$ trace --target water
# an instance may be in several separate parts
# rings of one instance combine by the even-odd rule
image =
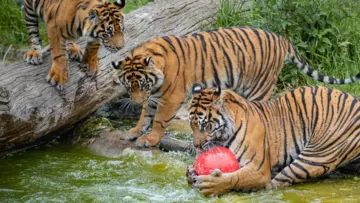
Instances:
[[[46,146],[17,154],[0,160],[0,202],[241,202],[360,202],[360,176],[351,176],[337,175],[331,178],[278,190],[249,193],[231,193],[218,198],[209,199],[202,196],[195,190],[188,187],[185,178],[185,167],[194,161],[192,157],[181,154],[173,153],[151,154],[151,152],[130,152],[117,159],[106,158],[91,154],[87,149],[61,144]]]

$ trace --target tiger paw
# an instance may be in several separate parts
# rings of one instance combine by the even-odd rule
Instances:
[[[25,52],[23,59],[24,57],[24,62],[29,63],[27,64],[38,65],[43,63],[43,62],[41,50],[41,46],[38,46],[32,45],[31,49],[26,53]]]
[[[67,41],[66,48],[67,51],[70,59],[80,62],[82,59],[83,55],[83,51],[80,46],[75,43],[71,41]]]
[[[92,59],[87,59],[85,56],[84,58],[80,64],[80,68],[84,69],[85,71],[86,69],[86,73],[88,76],[92,76],[96,75],[99,70],[99,65],[97,57],[91,58]]]
[[[194,166],[190,165],[191,166],[187,166],[186,170],[186,174],[188,185],[192,187],[195,187],[196,179],[197,174],[195,169]]]
[[[161,139],[161,136],[154,132],[150,132],[142,136],[137,139],[136,146],[141,147],[145,147],[145,148],[149,147],[153,147],[159,144]]]
[[[63,90],[64,89],[64,85],[67,83],[68,79],[68,69],[66,61],[62,63],[57,62],[56,64],[53,60],[53,64],[46,78],[46,79],[50,84],[51,86],[55,86],[56,84],[56,88],[59,90]]]
[[[131,128],[127,133],[128,140],[133,141],[135,140],[142,135],[142,131],[137,129],[138,128]]]

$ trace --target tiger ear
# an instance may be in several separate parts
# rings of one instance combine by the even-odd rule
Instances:
[[[112,61],[111,63],[114,69],[119,70],[120,68],[121,70],[122,60],[118,61]]]
[[[152,65],[151,64],[152,62],[151,57],[148,57],[144,59],[144,62],[146,66]]]
[[[214,94],[218,96],[221,95],[221,91],[222,93],[221,88],[222,87],[218,86],[215,88],[215,90]]]
[[[96,10],[92,9],[91,9],[89,13],[89,18],[92,23],[93,24],[97,24],[98,22],[98,12]]]
[[[152,59],[150,58],[152,57],[148,57],[144,59],[144,63],[147,67],[147,68],[152,70],[153,68],[154,70],[154,64]]]
[[[114,4],[120,8],[120,9],[124,8],[126,1],[124,0],[117,0]]]
[[[215,96],[219,96],[213,101],[213,105],[219,107],[223,106],[224,102],[224,98],[223,100],[225,92],[221,90],[221,88],[220,87],[216,87],[214,94]]]
[[[192,87],[192,94],[201,93],[203,89],[204,88],[200,85],[202,84],[196,83],[194,83]]]

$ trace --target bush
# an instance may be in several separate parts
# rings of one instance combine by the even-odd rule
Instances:
[[[28,36],[24,20],[23,22],[22,13],[20,8],[17,4],[17,1],[13,0],[2,0],[2,3],[0,7],[0,31],[1,29],[0,36],[0,46],[8,46],[12,44],[16,46],[16,45],[21,44],[27,44],[28,38]]]
[[[249,0],[222,0],[215,26],[227,27],[232,26],[252,26],[275,32],[289,39],[297,48],[310,65],[323,73],[336,77],[350,77],[360,72],[359,66],[360,62],[360,14],[359,10],[360,6],[360,1],[356,0]],[[279,80],[278,89],[298,87],[297,86],[312,84],[319,84],[289,65],[286,65],[281,74]],[[360,94],[360,88],[355,85],[336,86],[337,88],[344,89]],[[251,8],[247,5],[252,4]]]

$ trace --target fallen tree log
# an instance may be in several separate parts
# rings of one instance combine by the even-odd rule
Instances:
[[[74,124],[94,111],[103,104],[120,95],[125,93],[124,89],[114,85],[112,79],[113,71],[110,64],[112,60],[118,60],[124,57],[125,53],[143,41],[159,36],[170,34],[182,35],[199,30],[203,24],[216,16],[219,0],[184,0],[180,1],[166,0],[156,0],[148,5],[126,15],[125,19],[125,33],[126,45],[122,50],[114,54],[107,52],[102,46],[99,56],[101,72],[94,78],[87,77],[78,67],[78,63],[70,62],[69,82],[63,91],[58,91],[47,83],[45,78],[51,65],[51,59],[49,52],[44,53],[44,64],[37,66],[28,65],[23,63],[12,64],[0,68],[0,153],[27,144],[32,143],[50,133]],[[84,48],[85,42],[83,38],[78,43]]]

